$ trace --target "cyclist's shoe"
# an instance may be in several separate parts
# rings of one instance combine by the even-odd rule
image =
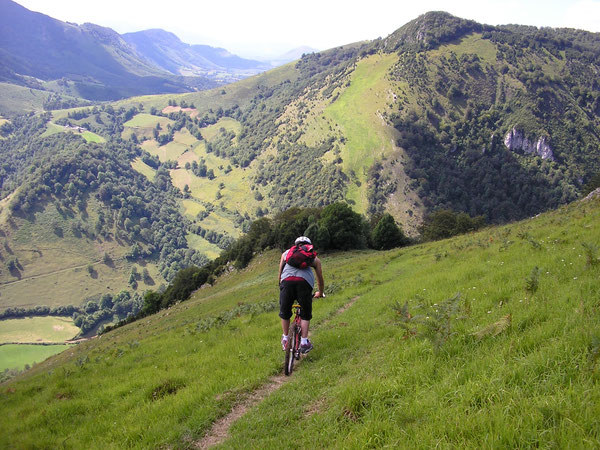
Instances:
[[[307,343],[300,346],[300,350],[303,354],[307,353],[313,349],[313,346],[311,341],[307,339]]]
[[[288,337],[286,336],[284,337],[282,337],[281,342],[282,346],[282,350],[285,351],[288,343]]]

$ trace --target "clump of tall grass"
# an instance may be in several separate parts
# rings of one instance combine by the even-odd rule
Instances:
[[[541,271],[536,265],[532,270],[529,276],[525,280],[525,289],[531,296],[538,290],[539,286],[539,276]]]
[[[270,312],[274,310],[278,307],[278,302],[274,301],[269,302],[254,303],[248,304],[242,303],[230,310],[224,311],[217,315],[205,318],[198,322],[196,327],[196,331],[201,332],[207,331],[215,327],[219,327],[240,316],[249,314],[253,315],[265,312]]]
[[[582,243],[586,257],[586,265],[589,267],[594,267],[600,265],[600,261],[599,250],[598,246],[592,243],[588,242]]]
[[[395,317],[398,324],[404,331],[404,339],[414,335],[421,337],[431,342],[435,353],[439,353],[450,338],[456,334],[452,322],[459,317],[461,296],[458,292],[456,295],[440,303],[429,306],[425,314],[413,315],[408,311],[408,303],[401,304],[397,301],[392,305],[392,309],[397,313]]]

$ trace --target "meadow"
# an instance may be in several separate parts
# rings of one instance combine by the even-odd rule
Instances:
[[[71,346],[65,344],[49,345],[34,345],[12,344],[0,345],[0,373],[5,371],[16,370],[20,371],[25,369],[36,363],[39,363],[54,355],[62,352]]]
[[[16,319],[9,319],[0,321],[0,344],[7,343],[63,342],[63,341],[74,338],[79,332],[79,328],[74,325],[72,318],[48,316],[40,317],[28,317]]]
[[[249,403],[246,412],[227,429],[221,444],[225,448],[279,448],[300,428],[306,447],[361,448],[389,447],[410,448],[522,448],[592,448],[600,446],[600,399],[598,358],[600,354],[600,266],[599,243],[600,199],[573,204],[528,220],[441,241],[383,252],[359,251],[322,254],[327,298],[315,301],[310,334],[316,348],[301,361],[291,378],[281,379],[280,323],[277,314],[277,252],[271,250],[255,258],[248,268],[221,276],[213,286],[200,289],[187,301],[52,357],[0,388],[1,426],[0,446],[9,447],[187,447],[196,446],[216,421],[263,389],[271,393]]]

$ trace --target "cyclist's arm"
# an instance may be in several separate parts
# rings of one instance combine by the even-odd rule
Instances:
[[[285,260],[284,255],[283,253],[280,260],[279,269],[279,274],[278,281],[279,279],[279,284],[281,284],[281,275],[284,267],[286,263]]]
[[[313,264],[317,278],[317,280],[319,291],[314,295],[317,297],[322,297],[324,293],[324,281],[322,272],[322,268],[320,259],[317,257],[315,257]]]

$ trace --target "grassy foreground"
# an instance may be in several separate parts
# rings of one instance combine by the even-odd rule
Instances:
[[[530,220],[430,244],[384,252],[350,252],[323,256],[328,298],[315,302],[312,339],[316,346],[287,381],[233,424],[223,445],[227,448],[282,448],[300,429],[304,447],[498,448],[521,447],[596,448],[600,446],[600,399],[598,358],[600,354],[600,254],[600,200],[576,203]],[[214,287],[200,290],[187,302],[63,352],[0,387],[0,446],[12,448],[107,448],[192,447],[210,428],[212,423],[281,369],[280,330],[276,307],[276,251],[259,256],[248,269],[223,276]],[[357,299],[349,309],[339,310],[352,299]]]

